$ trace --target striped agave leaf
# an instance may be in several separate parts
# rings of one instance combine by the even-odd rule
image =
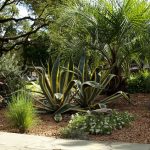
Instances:
[[[47,73],[46,70],[43,68],[35,67],[39,75],[39,83],[42,90],[44,97],[45,95],[45,101],[41,100],[40,102],[41,108],[47,112],[53,113],[57,116],[61,116],[59,115],[61,114],[75,107],[75,106],[70,104],[70,93],[73,86],[75,85],[76,81],[74,80],[73,79],[74,74],[73,73],[63,69],[64,68],[60,66],[60,58],[58,57],[54,63],[49,63],[48,66]],[[69,62],[65,67],[69,70],[73,68],[73,63]],[[45,107],[45,102],[46,100],[46,105]],[[58,117],[53,117],[56,118]]]
[[[77,87],[78,91],[78,95],[76,96],[76,100],[79,105],[83,108],[85,108],[90,107],[91,103],[98,94],[100,90],[100,88],[99,83],[98,83],[94,81],[88,81],[81,83],[82,82],[78,82]]]
[[[106,99],[100,100],[96,99],[98,95],[99,96],[102,92],[104,88],[105,89],[106,87],[114,76],[115,75],[109,75],[102,83],[98,83],[95,81],[87,81],[82,83],[80,82],[77,83],[78,94],[75,98],[76,102],[83,108],[86,109],[90,109],[97,105],[99,105],[101,109],[101,105],[107,104],[112,102],[116,100],[118,100],[118,98],[123,97],[127,102],[131,103],[130,99],[127,93],[120,91],[110,96],[105,98]]]
[[[88,63],[88,60],[87,60],[85,55],[84,55],[82,56],[81,57],[79,63],[77,67],[74,67],[74,72],[76,72],[75,77],[76,75],[77,79],[81,81],[81,82],[90,81],[94,81],[99,82],[100,80],[99,71],[101,70],[97,67],[93,69],[91,69]]]
[[[74,70],[76,72],[76,76],[79,81],[76,85],[77,87],[78,92],[76,96],[76,100],[78,104],[82,107],[91,107],[97,95],[99,95],[103,90],[103,88],[105,88],[108,81],[111,80],[112,77],[111,76],[109,80],[108,78],[103,81],[103,79],[101,82],[101,77],[99,73],[99,68],[91,69],[88,64],[88,59],[87,61],[85,55],[83,55],[80,60],[78,67],[75,67]],[[102,82],[102,84],[99,83]]]
[[[130,104],[131,102],[131,101],[127,93],[120,91],[116,92],[116,93],[112,95],[107,97],[100,101],[99,105],[107,104],[113,102],[114,100],[118,100],[118,98],[122,97],[128,101]]]
[[[78,75],[77,77],[80,81],[76,83],[78,93],[77,94],[75,98],[77,103],[83,108],[87,108],[89,109],[100,103],[97,99],[96,99],[98,95],[102,94],[102,93],[108,86],[110,82],[115,76],[116,75],[110,74],[107,72],[102,75],[99,73],[100,69],[98,68],[96,68],[92,71],[89,66],[88,68],[88,63],[85,58],[85,56],[82,56],[80,60],[78,68],[75,68]],[[126,93],[122,92],[118,92],[107,98],[100,102],[102,102],[109,103],[121,96],[123,96],[129,103],[130,101]]]
[[[106,88],[106,87],[114,76],[115,75],[110,75],[101,83],[100,81],[99,83],[95,81],[88,81],[81,83],[83,82],[79,82],[75,85],[77,85],[78,93],[77,97],[76,95],[76,100],[82,108],[83,107],[92,107],[92,105],[95,105],[95,101],[97,96],[100,95],[104,88]]]

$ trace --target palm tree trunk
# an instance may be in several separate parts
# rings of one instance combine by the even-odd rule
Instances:
[[[110,49],[112,58],[111,59],[111,67],[112,65],[111,74],[117,75],[110,81],[110,83],[108,87],[107,93],[105,94],[109,95],[113,94],[121,90],[123,90],[124,92],[126,85],[126,80],[122,75],[122,68],[118,67],[117,62],[117,52],[116,45],[115,47]]]

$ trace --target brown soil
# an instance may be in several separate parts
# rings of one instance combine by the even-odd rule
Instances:
[[[117,130],[112,133],[112,135],[105,136],[95,135],[90,135],[89,138],[90,140],[103,141],[108,141],[127,142],[146,143],[150,143],[150,94],[133,94],[135,95],[131,95],[131,99],[134,103],[134,106],[127,104],[124,100],[111,104],[110,107],[118,110],[119,111],[127,111],[131,113],[135,116],[135,121],[133,121],[129,127],[124,128],[121,130]],[[29,134],[41,135],[48,136],[52,136],[59,137],[59,130],[63,127],[65,127],[70,119],[70,115],[66,113],[63,117],[63,121],[59,123],[57,123],[53,120],[52,115],[40,115],[41,120],[39,124],[31,129],[30,128]],[[0,112],[0,131],[12,132],[16,132],[18,131],[14,129],[10,127],[9,128],[9,124],[5,117],[5,109],[1,109]]]

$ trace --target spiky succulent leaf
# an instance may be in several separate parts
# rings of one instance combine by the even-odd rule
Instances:
[[[62,115],[60,114],[55,114],[54,119],[57,123],[58,122],[62,121]]]
[[[59,56],[54,63],[53,65],[51,74],[52,86],[53,93],[57,93],[58,91],[57,90],[57,86],[58,78],[57,77],[59,73],[60,60]]]
[[[118,100],[118,98],[122,97],[126,98],[124,99],[127,100],[130,104],[131,102],[131,101],[127,94],[127,93],[120,91],[116,93],[100,101],[101,104],[107,104],[113,102],[114,100]]]
[[[42,106],[42,111],[45,108],[46,111],[55,113],[60,114],[69,110],[72,108],[73,108],[70,104],[70,92],[76,81],[74,80],[73,79],[74,72],[72,71],[68,71],[68,70],[73,68],[73,63],[65,65],[68,67],[65,69],[60,66],[60,59],[59,56],[53,64],[48,64],[48,73],[46,73],[45,69],[41,68],[39,70],[39,68],[37,69],[39,74],[39,82],[43,93],[46,99],[46,103],[39,101]]]
[[[78,107],[75,105],[71,105],[73,104],[65,103],[67,104],[63,104],[55,113],[56,114],[61,114],[66,112],[70,110],[72,110]]]

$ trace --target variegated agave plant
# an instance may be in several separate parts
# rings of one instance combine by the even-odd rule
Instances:
[[[76,76],[77,76],[79,81],[77,82],[76,83],[77,94],[75,97],[76,102],[80,105],[81,108],[88,109],[94,108],[98,104],[101,109],[101,106],[106,105],[106,104],[111,102],[122,96],[129,102],[130,102],[130,100],[126,93],[120,91],[102,100],[98,100],[96,99],[106,88],[115,75],[107,73],[101,75],[98,68],[95,68],[94,71],[91,71],[90,67],[88,67],[88,63],[85,58],[85,56],[82,56],[80,60],[79,66],[76,68],[74,69],[78,70],[76,72]]]
[[[75,105],[71,104],[71,96],[70,92],[76,81],[74,80],[73,79],[74,74],[71,72],[64,70],[60,65],[60,58],[57,58],[55,62],[49,61],[47,71],[43,68],[41,67],[35,67],[39,75],[39,82],[42,92],[45,97],[44,99],[38,100],[38,101],[40,104],[40,110],[43,110],[50,113],[54,113],[54,119],[57,121],[61,121],[62,117],[61,114],[74,108],[75,108]],[[72,63],[68,63],[66,67],[68,70],[72,70],[73,69],[73,65]]]

